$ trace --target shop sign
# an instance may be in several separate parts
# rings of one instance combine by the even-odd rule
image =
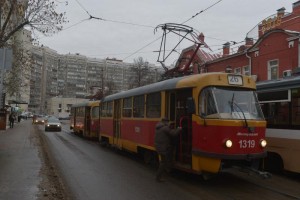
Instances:
[[[269,18],[262,21],[261,26],[261,30],[263,34],[267,31],[272,29],[276,27],[281,25],[282,19],[283,14],[281,15],[277,15],[272,18]]]

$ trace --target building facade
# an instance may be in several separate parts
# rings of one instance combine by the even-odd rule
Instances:
[[[86,98],[87,96],[91,96],[92,91],[102,90],[109,94],[118,92],[128,90],[129,86],[128,85],[132,76],[131,68],[135,63],[126,63],[121,60],[105,58],[107,59],[90,58],[79,54],[70,54],[62,55],[47,47],[39,47],[33,46],[31,50],[34,62],[31,69],[30,88],[30,98],[28,108],[29,112],[44,114],[49,114],[48,103],[49,99],[59,96],[63,98]],[[158,81],[162,70],[154,65],[149,65],[150,71],[149,76],[153,76],[152,81]]]
[[[299,74],[300,70],[300,1],[293,3],[293,9],[291,13],[286,13],[284,8],[278,9],[276,14],[265,19],[260,22],[255,30],[258,38],[252,38],[247,35],[244,44],[238,47],[236,52],[231,52],[230,42],[223,45],[223,53],[216,56],[211,54],[209,55],[197,52],[196,56],[193,61],[191,66],[189,66],[194,73],[213,72],[230,72],[238,74],[243,74],[251,76],[257,81],[272,80],[281,78],[295,74]],[[183,51],[180,57],[187,57],[193,53],[193,48],[190,48],[190,51]],[[207,59],[207,58],[215,57],[212,59]]]
[[[54,116],[58,118],[65,119],[69,118],[71,107],[74,104],[80,103],[84,103],[89,101],[88,99],[74,98],[64,98],[60,96],[56,97],[54,97],[47,100],[47,108],[45,112],[45,114]]]

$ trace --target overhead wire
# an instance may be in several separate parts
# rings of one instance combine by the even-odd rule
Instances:
[[[103,18],[94,16],[90,14],[86,8],[77,0],[76,1],[79,5],[89,16],[89,20],[93,19],[105,21],[110,22],[122,24],[124,24],[138,26],[142,27],[155,28],[155,27],[147,25],[140,24],[128,22],[122,21],[120,21],[108,19]]]
[[[109,22],[115,23],[124,24],[130,25],[143,27],[150,28],[156,28],[153,26],[140,24],[123,21],[114,20],[108,19],[103,18],[94,16],[90,14],[88,10],[77,0],[75,0],[82,9],[86,12],[89,17],[88,19],[85,19],[66,28],[67,29],[62,29],[65,30],[71,28],[85,21],[93,19]],[[184,24],[191,20],[200,14],[204,12],[221,2],[223,0],[220,0],[218,1],[206,8],[200,11],[194,15],[190,18],[180,24]],[[125,60],[133,55],[134,55],[139,52],[145,48],[149,46],[158,40],[161,39],[162,35],[161,37],[157,38],[134,52],[135,53],[132,53],[128,56],[123,59],[124,60]],[[226,41],[228,40],[224,40],[206,36],[208,38],[209,38],[222,41]],[[199,30],[198,32],[200,33]],[[166,34],[168,34],[167,32]]]
[[[223,0],[219,0],[219,1],[215,3],[203,10],[197,13],[189,19],[182,23],[180,24],[184,24],[194,18],[201,13],[202,13],[211,8],[222,1]],[[162,36],[159,38],[158,38],[152,42],[151,42],[147,45],[144,47],[143,47],[136,51],[137,54],[140,50],[141,50],[145,48],[156,41],[162,37]],[[126,57],[127,58],[122,59],[124,60],[130,57],[135,54],[135,53],[131,55]],[[166,34],[168,34],[167,32]]]
[[[84,19],[68,27],[62,29],[62,30],[66,30],[71,28],[85,21],[89,20],[89,18],[85,19]]]
[[[187,20],[182,23],[183,24],[184,24],[194,18],[198,15],[202,13],[211,8],[222,1],[223,0],[219,0],[219,1],[213,4],[205,9],[200,11]]]
[[[89,12],[88,13],[87,9],[85,9],[85,7],[77,0],[75,0],[82,9],[90,16],[91,16]]]

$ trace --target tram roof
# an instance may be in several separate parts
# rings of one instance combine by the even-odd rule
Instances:
[[[89,102],[85,102],[81,103],[77,103],[72,105],[72,107],[79,107],[88,106],[89,104]]]
[[[125,98],[133,96],[137,96],[139,95],[152,93],[162,91],[171,90],[177,88],[177,89],[182,88],[189,88],[196,87],[197,83],[200,81],[201,77],[209,77],[213,75],[211,74],[218,75],[222,74],[224,75],[226,73],[219,73],[213,72],[215,73],[208,73],[198,74],[180,77],[169,79],[159,82],[144,86],[132,89],[122,92],[114,94],[108,96],[103,98],[102,101],[109,101],[111,100]],[[183,84],[178,84],[180,82]]]
[[[124,98],[132,96],[134,96],[161,91],[173,89],[175,88],[178,81],[183,79],[187,77],[179,77],[177,78],[170,79],[144,86],[132,89],[114,94],[108,96],[103,99],[103,101],[108,101],[116,99]]]
[[[290,76],[292,77],[281,78],[283,79],[272,80],[257,82],[256,84],[257,90],[258,92],[262,91],[279,90],[294,88],[299,88],[300,86],[300,76]]]

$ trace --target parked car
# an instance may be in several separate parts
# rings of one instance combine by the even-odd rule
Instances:
[[[45,123],[45,131],[59,131],[63,130],[61,128],[61,124],[60,120],[54,117],[48,117],[46,122]]]

